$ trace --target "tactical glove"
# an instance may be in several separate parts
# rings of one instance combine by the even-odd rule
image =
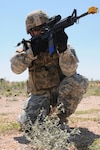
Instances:
[[[66,33],[65,33],[63,29],[59,30],[54,33],[54,39],[55,47],[57,47],[57,49],[59,52],[60,53],[64,52],[67,48],[67,43],[68,37]]]
[[[43,39],[40,37],[35,40],[34,39],[32,40],[31,38],[31,45],[34,57],[35,56],[36,56],[40,54],[40,52],[46,52],[48,49],[48,42],[47,38]]]

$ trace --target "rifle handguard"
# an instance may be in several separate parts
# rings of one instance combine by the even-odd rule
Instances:
[[[92,14],[91,13],[93,14],[98,13],[99,9],[98,8],[93,6],[94,7],[90,7],[88,10],[88,14]]]

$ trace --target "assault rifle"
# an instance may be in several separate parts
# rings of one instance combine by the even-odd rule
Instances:
[[[89,14],[94,14],[98,12],[98,8],[94,7],[90,7],[87,12],[82,14],[79,16],[77,16],[77,10],[75,9],[73,10],[72,15],[67,17],[63,19],[62,20],[60,15],[55,16],[50,18],[48,22],[44,25],[43,29],[40,34],[40,35],[33,37],[29,40],[21,39],[23,40],[16,45],[17,46],[18,46],[22,44],[23,44],[24,48],[25,47],[24,51],[28,49],[28,43],[32,44],[32,42],[38,41],[39,38],[44,39],[48,39],[49,47],[49,52],[51,55],[54,51],[53,40],[53,32],[54,34],[57,30],[64,29],[71,26],[75,23],[77,23],[79,19]]]

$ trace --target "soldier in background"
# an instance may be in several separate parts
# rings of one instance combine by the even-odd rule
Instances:
[[[32,45],[28,44],[28,48],[25,52],[24,46],[23,48],[18,50],[19,54],[18,52],[11,60],[11,68],[13,72],[17,74],[21,74],[23,72],[28,68],[29,76],[27,84],[27,91],[30,95],[23,110],[18,119],[18,121],[22,127],[26,125],[29,119],[30,119],[33,124],[42,110],[43,110],[43,116],[45,116],[49,115],[51,110],[51,106],[57,108],[57,115],[60,119],[59,124],[62,124],[67,122],[67,118],[72,114],[74,113],[83,96],[86,92],[88,85],[88,79],[77,73],[78,62],[79,62],[74,49],[67,43],[68,39],[68,37],[66,33],[65,33],[63,29],[60,30],[54,33],[53,38],[55,50],[53,54],[49,54],[48,39],[39,39],[38,42],[33,42]],[[44,11],[40,10],[36,10],[27,15],[26,20],[26,28],[27,34],[30,34],[32,38],[33,37],[38,36],[42,32],[44,25],[48,22],[49,18],[47,14]]]

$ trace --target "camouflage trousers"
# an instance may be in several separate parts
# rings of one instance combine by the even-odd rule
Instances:
[[[59,86],[56,90],[52,90],[50,91],[50,95],[46,94],[40,95],[31,95],[27,101],[24,108],[22,113],[20,115],[18,119],[18,122],[21,124],[25,124],[27,121],[29,117],[33,124],[34,122],[37,118],[41,111],[42,109],[43,111],[44,117],[50,113],[50,106],[52,105],[53,107],[56,106],[58,110],[58,114],[57,114],[60,119],[68,117],[75,112],[76,109],[81,100],[82,100],[83,94],[85,94],[88,87],[88,83],[89,83],[87,78],[83,77],[83,76],[78,74],[74,74],[74,75],[68,78],[69,77],[65,77],[61,82]]]

